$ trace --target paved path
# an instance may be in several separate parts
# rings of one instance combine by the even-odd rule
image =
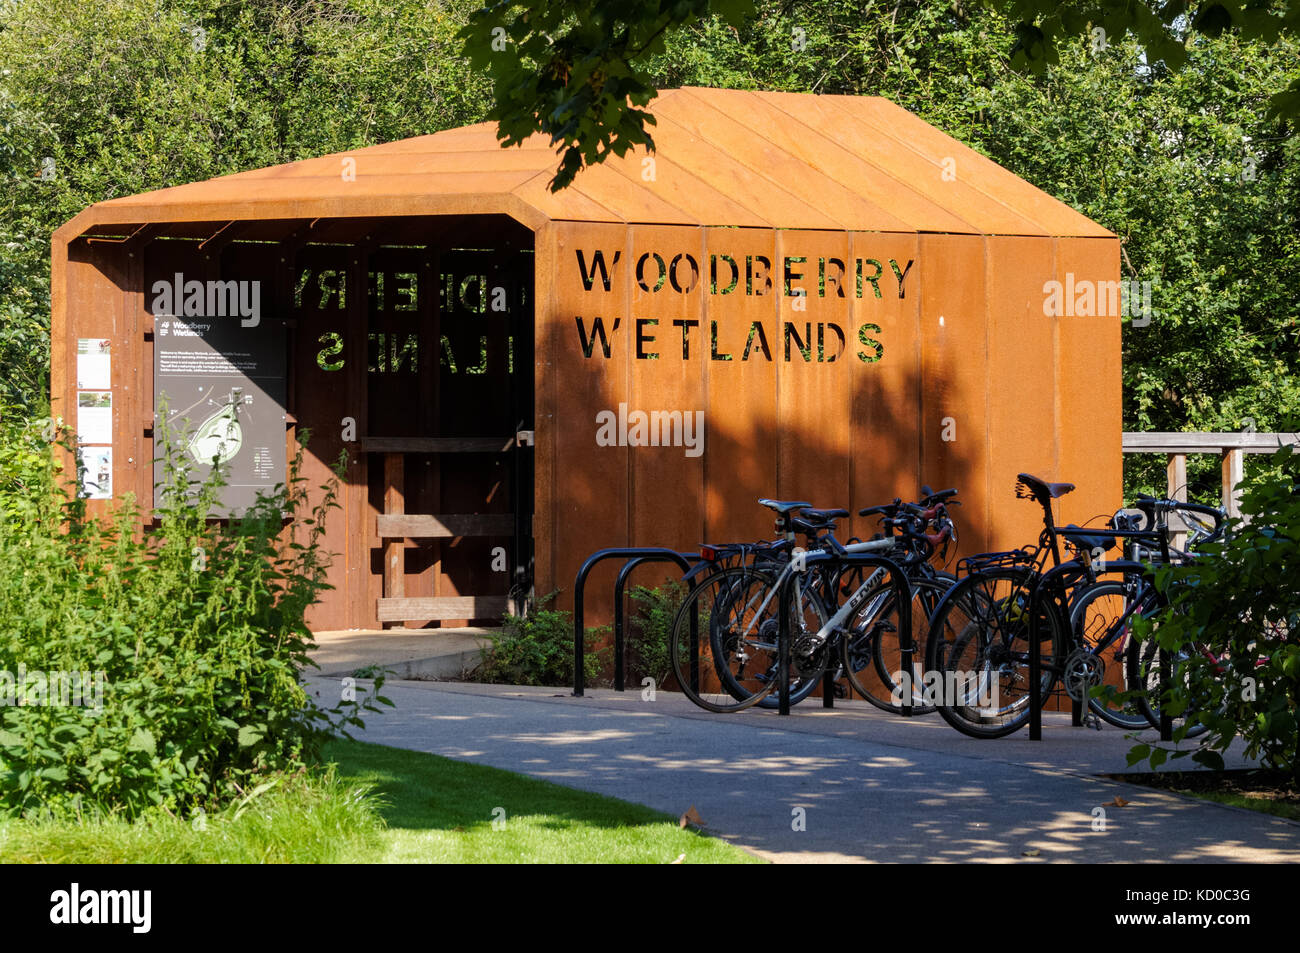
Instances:
[[[1029,742],[1026,733],[992,742],[965,738],[935,716],[903,720],[858,703],[842,703],[832,712],[803,703],[787,719],[758,709],[731,716],[701,712],[680,695],[660,692],[652,703],[639,693],[598,690],[576,699],[563,690],[406,681],[384,685],[397,708],[369,718],[364,740],[482,763],[645,804],[677,816],[694,805],[709,832],[778,862],[869,861],[1271,862],[1300,860],[1300,824],[1096,777],[1101,772],[1123,772],[1130,743],[1118,729],[1070,728],[1067,716],[1047,715],[1042,743]],[[340,691],[337,680],[314,678],[323,702]],[[1093,830],[1097,808],[1104,809],[1105,831]],[[797,808],[802,808],[805,830],[796,830]]]

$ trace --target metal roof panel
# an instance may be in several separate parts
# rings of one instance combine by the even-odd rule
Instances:
[[[651,130],[657,146],[652,167],[640,148],[580,173],[571,189],[552,194],[548,186],[559,158],[546,136],[533,136],[519,147],[502,149],[490,122],[110,200],[91,207],[71,222],[68,234],[79,234],[102,224],[398,214],[469,214],[506,211],[532,227],[545,220],[739,226],[862,231],[1115,237],[1109,231],[889,101],[879,98],[690,88],[663,91],[648,109],[658,120]],[[341,159],[356,158],[355,180],[344,178]],[[945,159],[954,159],[955,177],[945,176]]]

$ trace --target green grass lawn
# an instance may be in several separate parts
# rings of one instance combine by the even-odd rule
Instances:
[[[1110,775],[1118,779],[1280,817],[1300,821],[1300,788],[1291,776],[1281,772],[1257,769],[1215,772],[1209,771],[1172,771],[1134,774]]]
[[[667,863],[685,854],[683,862],[746,862],[755,858],[717,839],[679,828],[676,819],[642,806],[576,790],[489,767],[370,744],[338,742],[329,747],[328,757],[338,763],[340,776],[369,783],[383,804],[380,809],[388,828],[380,859],[395,862],[624,862]],[[504,829],[494,829],[494,818],[501,818],[503,810]]]
[[[1300,821],[1300,806],[1290,803],[1232,793],[1219,793],[1199,791],[1185,791],[1184,793],[1223,804],[1247,809],[1293,820]]]
[[[719,840],[679,828],[676,819],[641,806],[548,783],[501,770],[384,746],[341,740],[329,744],[325,758],[336,767],[309,777],[289,777],[217,815],[194,820],[159,812],[132,822],[114,819],[0,821],[0,862],[88,863],[408,863],[431,862],[461,863],[632,862],[734,863],[759,862],[754,857]]]

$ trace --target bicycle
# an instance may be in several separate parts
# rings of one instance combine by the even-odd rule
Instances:
[[[889,650],[897,645],[898,611],[895,588],[884,569],[877,568],[867,577],[859,566],[815,563],[806,569],[800,598],[814,607],[796,620],[797,636],[792,646],[789,700],[793,705],[806,697],[824,679],[831,664],[837,662],[831,690],[837,690],[840,677],[849,680],[848,694],[855,689],[874,706],[898,714],[903,706],[891,674],[897,669]],[[928,562],[938,547],[945,551],[956,532],[945,506],[957,505],[955,488],[935,493],[925,486],[921,503],[893,503],[861,510],[860,515],[883,515],[882,525],[887,534],[872,541],[881,544],[878,551],[860,547],[852,540],[847,550],[834,538],[834,520],[848,515],[847,511],[804,508],[798,517],[789,518],[789,526],[806,534],[809,552],[820,550],[833,553],[876,551],[897,560],[912,586],[912,622],[924,622],[953,578],[934,569]],[[841,595],[857,601],[856,613],[826,629],[828,618],[836,613]],[[745,687],[734,684],[724,666],[722,679],[737,700],[745,698]],[[913,696],[913,713],[924,714],[934,709]],[[772,619],[763,640],[765,650],[774,651]],[[776,708],[780,701],[770,694],[757,703],[763,707]],[[922,646],[923,632],[913,632],[914,645]],[[878,684],[868,677],[868,670],[878,674]]]
[[[1038,640],[1041,661],[1039,697],[1048,695],[1058,679],[1071,697],[1082,704],[1105,675],[1103,653],[1127,632],[1117,627],[1094,643],[1083,636],[1090,607],[1113,589],[1109,587],[1087,601],[1083,597],[1106,573],[1119,573],[1121,588],[1148,571],[1141,563],[1124,560],[1098,563],[1098,557],[1115,547],[1116,536],[1135,537],[1153,545],[1162,545],[1155,532],[1112,528],[1099,533],[1075,526],[1056,527],[1051,502],[1075,489],[1071,483],[1050,483],[1028,474],[1018,475],[1017,497],[1036,501],[1043,509],[1044,526],[1036,547],[968,557],[957,564],[961,581],[946,594],[931,620],[926,657],[927,675],[942,676],[938,709],[950,726],[978,739],[1001,737],[1020,729],[1031,716],[1029,670],[1031,638]],[[1061,560],[1061,538],[1074,550],[1077,558]],[[1106,712],[1121,722],[1133,719],[1132,711]],[[1100,717],[1105,706],[1099,700],[1090,707]]]
[[[860,510],[858,515],[882,515],[882,526],[890,535],[901,529],[903,541],[899,563],[912,586],[912,662],[904,678],[903,657],[900,648],[894,587],[879,569],[874,574],[879,583],[850,624],[842,642],[842,668],[851,685],[871,704],[883,710],[898,714],[905,685],[911,685],[913,713],[922,714],[934,711],[934,705],[924,700],[922,671],[929,618],[946,593],[957,580],[955,575],[934,567],[930,559],[936,554],[946,558],[948,546],[956,541],[956,527],[947,512],[947,506],[959,504],[952,489],[933,494],[928,487],[921,488],[925,496],[920,504],[895,503]]]
[[[792,550],[785,563],[741,562],[709,573],[689,591],[676,615],[670,640],[670,655],[679,687],[696,705],[713,712],[736,712],[760,703],[777,687],[779,627],[779,587],[795,570],[803,550]],[[822,602],[811,586],[801,585],[791,608],[795,629],[818,631],[827,617]],[[820,679],[824,665],[814,663],[812,667],[797,666],[791,677],[791,691],[801,698],[810,693]],[[848,544],[847,550],[866,552],[892,546],[888,541]],[[777,508],[781,517],[788,520],[790,511],[805,504],[779,501],[762,501]]]
[[[1189,533],[1187,544],[1181,549],[1169,546],[1165,555],[1134,542],[1133,558],[1148,562],[1185,563],[1200,556],[1199,549],[1222,539],[1226,522],[1226,513],[1223,509],[1175,500],[1139,495],[1135,507],[1144,514],[1145,529],[1154,530],[1162,539],[1168,535],[1168,514],[1175,513],[1181,518]],[[1160,697],[1162,680],[1157,639],[1148,639],[1139,646],[1130,644],[1125,660],[1124,688],[1132,705],[1146,725],[1122,725],[1128,727],[1161,727]],[[1130,597],[1134,604],[1126,613],[1130,619],[1135,613],[1153,619],[1167,604],[1163,596],[1158,594],[1150,577],[1144,577]],[[1215,661],[1215,656],[1207,645],[1180,646],[1169,654],[1169,677],[1172,682],[1181,678],[1180,671],[1192,651]],[[1184,738],[1196,737],[1209,729],[1207,724],[1193,722],[1184,733]],[[1199,706],[1192,704],[1172,721],[1176,727],[1191,718]]]
[[[709,573],[691,589],[674,621],[670,652],[680,686],[694,702],[709,711],[737,711],[758,704],[773,708],[778,701],[770,695],[777,685],[778,616],[775,596],[780,586],[802,563],[797,561],[805,553],[821,549],[842,553],[891,551],[914,535],[905,529],[902,536],[842,544],[834,537],[834,521],[849,514],[844,510],[816,510],[804,502],[763,499],[759,502],[777,512],[776,529],[782,540],[749,548],[753,559],[746,559],[736,546],[705,546],[701,552],[712,565],[692,571]],[[838,591],[850,592],[854,573],[815,571],[805,574],[800,570],[792,626],[799,633],[790,674],[790,699],[793,704],[810,694],[824,676],[836,648],[829,639],[807,640],[808,634],[819,633],[838,604]],[[840,654],[838,675],[847,673],[851,684],[867,694],[857,674],[864,667],[837,630]],[[860,606],[862,593],[873,594],[879,587],[879,572],[857,586]],[[893,611],[894,605],[875,599],[873,612],[862,625]],[[793,546],[796,531],[805,534],[809,550],[798,550]]]

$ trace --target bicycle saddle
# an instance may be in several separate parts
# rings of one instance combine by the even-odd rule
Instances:
[[[1116,544],[1116,537],[1094,534],[1085,529],[1074,524],[1069,524],[1061,530],[1061,535],[1076,547],[1092,552],[1099,548],[1105,551],[1113,549]]]
[[[866,516],[878,514],[891,517],[901,508],[902,504],[901,499],[896,499],[893,503],[864,508],[859,510],[859,516]]]
[[[790,513],[792,510],[810,507],[812,503],[801,501],[782,501],[766,498],[758,499],[759,504],[772,509],[778,513],[784,515]]]
[[[1017,496],[1021,498],[1034,498],[1042,501],[1058,498],[1067,494],[1075,489],[1075,485],[1068,483],[1051,483],[1026,473],[1018,474]]]
[[[801,513],[801,516],[808,521],[816,523],[827,523],[833,520],[841,518],[845,518],[849,516],[849,511],[840,508],[832,509],[822,509],[804,508]]]

